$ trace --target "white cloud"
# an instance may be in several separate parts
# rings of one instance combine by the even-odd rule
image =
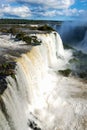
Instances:
[[[84,14],[85,12],[85,10],[78,10],[75,8],[71,9],[62,10],[63,15],[62,13],[62,15],[67,16],[80,16]]]
[[[26,1],[26,3],[35,4],[40,4],[45,7],[50,8],[54,8],[61,9],[68,8],[75,3],[75,0],[10,0],[11,1],[13,1],[25,3]],[[8,2],[10,1],[8,0]]]
[[[1,17],[5,15],[11,16],[10,15],[22,18],[26,18],[31,16],[31,12],[29,8],[26,6],[16,7],[12,7],[9,5],[5,6],[2,6],[2,8],[0,8],[0,15]]]
[[[71,16],[69,17],[74,16],[80,16],[84,14],[86,14],[85,10],[77,10],[75,7],[74,9],[70,9],[58,10],[46,11],[39,14],[46,17],[62,16]]]
[[[55,10],[51,10],[53,11],[47,11],[42,13],[43,16],[50,17],[59,16],[57,15],[62,16],[63,14],[63,12],[61,11]]]
[[[61,11],[64,13],[62,14],[66,16],[70,16],[77,15],[78,14],[78,10],[75,8],[73,9],[68,9]]]
[[[6,0],[8,1],[6,6],[5,7],[3,3],[3,5],[0,9],[0,17],[7,16],[8,18],[8,16],[12,17],[16,16],[15,17],[25,18],[29,18],[32,17],[30,18],[46,17],[57,17],[59,16],[64,17],[62,16],[70,17],[74,16],[77,17],[81,16],[85,14],[86,17],[87,11],[83,10],[79,10],[75,8],[73,9],[70,8],[70,6],[74,4],[75,0]],[[15,6],[12,6],[8,5],[8,3],[9,1],[20,2],[18,3],[23,2],[20,7],[18,6],[19,4],[17,6],[17,2]],[[34,3],[34,7],[33,5]]]
[[[47,16],[52,17],[56,15],[56,10],[52,10],[54,11],[49,11],[42,13],[43,16]]]

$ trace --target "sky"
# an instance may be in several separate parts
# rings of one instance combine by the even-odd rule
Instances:
[[[78,19],[82,20],[86,20],[87,18],[87,0],[0,0],[0,18],[10,18],[25,19],[42,20],[80,20]]]

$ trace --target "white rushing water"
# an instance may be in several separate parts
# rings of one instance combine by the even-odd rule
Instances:
[[[31,51],[27,53],[22,55],[21,57],[17,59],[17,64],[15,70],[15,75],[16,79],[11,78],[13,77],[8,76],[6,79],[8,86],[7,88],[1,96],[0,99],[0,130],[32,130],[30,129],[39,130],[52,130],[87,130],[87,85],[78,80],[71,77],[65,77],[59,74],[58,70],[66,67],[68,63],[68,61],[71,57],[72,55],[70,50],[65,50],[63,49],[63,45],[60,36],[55,32],[53,32],[49,34],[35,34],[42,42],[41,46],[37,46],[33,47]],[[33,128],[29,128],[29,121],[31,121],[37,124],[38,129],[35,129],[33,124]]]

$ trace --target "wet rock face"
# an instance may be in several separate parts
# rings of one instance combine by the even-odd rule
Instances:
[[[14,70],[16,63],[14,62],[6,62],[2,64],[0,64],[0,76],[6,76],[14,74]]]
[[[14,62],[6,62],[8,63],[4,62],[6,63],[0,64],[0,94],[3,94],[4,91],[7,87],[6,76],[10,76],[9,75],[13,78],[15,78],[15,72],[14,71],[16,63]]]
[[[34,121],[28,120],[28,126],[33,130],[40,130],[42,129],[38,127],[38,126]]]
[[[4,94],[3,93],[7,87],[7,82],[6,84],[5,76],[0,76],[0,94]]]

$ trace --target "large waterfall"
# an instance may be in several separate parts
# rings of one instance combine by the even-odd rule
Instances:
[[[64,50],[61,38],[60,37],[56,32],[51,32],[53,33],[39,34],[32,34],[35,35],[42,41],[41,45],[32,47],[31,51],[28,52],[21,55],[21,57],[17,58],[16,57],[15,78],[13,78],[10,76],[6,76],[7,88],[4,92],[0,97],[0,130],[87,130],[87,100],[86,102],[87,96],[87,85],[84,83],[72,77],[65,77],[59,74],[57,70],[63,69],[68,65],[68,61],[71,57],[72,55],[71,50]]]

